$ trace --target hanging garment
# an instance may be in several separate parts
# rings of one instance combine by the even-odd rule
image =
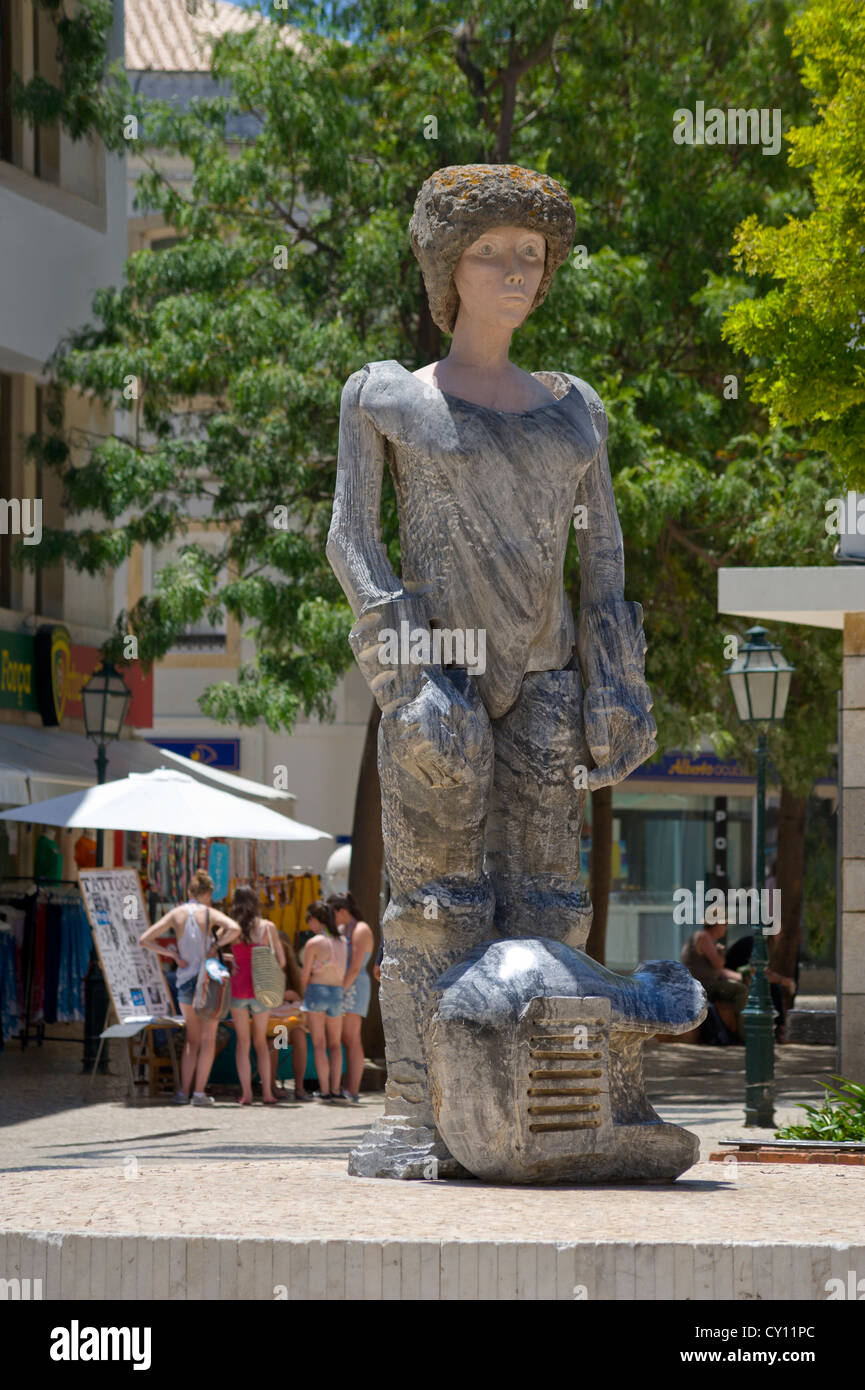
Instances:
[[[309,874],[303,874],[298,879],[299,892],[297,913],[298,919],[298,930],[303,932],[306,928],[306,911],[316,897],[313,887],[312,879]]]
[[[4,1042],[19,1034],[17,952],[14,932],[10,928],[0,926],[0,1025]]]
[[[282,930],[294,944],[299,928],[298,912],[300,895],[299,880],[291,875],[286,882],[285,891],[285,901],[283,911]]]
[[[61,957],[62,919],[63,910],[60,903],[49,901],[45,906],[45,973],[44,996],[44,1021],[48,1024],[57,1023],[57,1009],[58,987]]]
[[[40,880],[56,882],[61,880],[63,875],[63,859],[62,852],[55,840],[46,834],[42,834],[36,842],[34,852],[34,876]]]
[[[97,841],[89,836],[84,832],[78,839],[75,845],[74,852],[75,863],[79,869],[96,867],[97,853]]]
[[[84,1020],[84,981],[88,970],[92,946],[91,930],[82,902],[78,900],[62,904],[62,927],[60,964],[57,997],[57,1022],[76,1022]]]
[[[30,999],[30,1023],[42,1021],[44,1016],[45,972],[46,902],[37,902],[35,909],[35,923],[30,948],[33,953]]]

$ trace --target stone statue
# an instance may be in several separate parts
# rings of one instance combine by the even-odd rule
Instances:
[[[656,749],[640,605],[624,599],[623,548],[606,451],[607,423],[603,403],[588,383],[564,371],[523,372],[508,360],[512,334],[545,297],[554,273],[569,257],[576,224],[572,203],[556,181],[515,165],[441,168],[420,189],[409,228],[435,322],[453,338],[448,356],[413,373],[394,360],[369,363],[350,377],[342,394],[337,487],[327,553],[356,617],[349,643],[382,711],[379,746],[385,861],[392,896],[383,921],[382,1009],[388,1065],[386,1112],[351,1157],[350,1171],[367,1176],[438,1177],[474,1175],[520,1181],[626,1176],[673,1177],[696,1160],[695,1137],[659,1121],[642,1093],[639,1044],[655,1032],[683,1033],[703,1017],[703,992],[679,964],[653,962],[628,980],[615,976],[583,955],[592,909],[580,875],[580,835],[588,790],[620,782]],[[385,466],[394,480],[400,521],[401,577],[396,576],[380,539],[380,498]],[[581,561],[580,611],[576,624],[563,589],[563,561],[572,523]]]

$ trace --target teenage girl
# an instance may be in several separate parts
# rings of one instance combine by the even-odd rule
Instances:
[[[326,902],[333,910],[338,928],[348,947],[348,962],[344,983],[343,1020],[343,1038],[346,1054],[347,1087],[343,1092],[344,1099],[359,1104],[359,1091],[364,1063],[361,1027],[369,1008],[371,993],[371,980],[366,967],[374,948],[373,930],[361,917],[361,913],[352,893],[330,894]]]
[[[272,1091],[272,1060],[268,1042],[269,1007],[256,1001],[252,977],[252,951],[257,945],[272,949],[281,968],[285,969],[285,953],[276,931],[268,920],[260,916],[260,899],[251,887],[241,886],[236,889],[230,913],[240,928],[240,938],[233,947],[234,967],[232,975],[230,1007],[236,1035],[236,1067],[241,1086],[240,1105],[252,1104],[250,1048],[250,1013],[252,1017],[252,1039],[257,1057],[263,1104],[272,1106],[278,1102]]]
[[[343,983],[346,971],[348,949],[337,928],[333,910],[323,900],[316,900],[307,908],[306,923],[310,929],[320,928],[319,933],[307,941],[303,955],[301,990],[313,1045],[320,1099],[327,1102],[340,1099],[342,1067]]]
[[[240,936],[240,928],[225,914],[211,907],[214,882],[206,872],[198,870],[190,878],[190,901],[172,909],[143,933],[138,944],[157,953],[171,956],[177,963],[176,981],[179,1006],[185,1022],[186,1039],[181,1064],[181,1089],[175,1097],[175,1104],[185,1104],[194,1078],[193,1105],[211,1105],[214,1098],[203,1093],[214,1059],[218,1020],[200,1020],[193,1005],[196,984],[203,960]],[[177,944],[174,948],[158,945],[157,938],[171,933],[176,937]],[[217,938],[205,941],[208,920]]]

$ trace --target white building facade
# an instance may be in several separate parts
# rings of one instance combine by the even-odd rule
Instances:
[[[228,615],[221,630],[203,624],[186,634],[155,668],[152,728],[141,733],[181,753],[293,793],[295,817],[341,838],[351,834],[356,784],[372,700],[360,675],[353,667],[334,692],[335,722],[300,719],[292,734],[273,734],[263,724],[248,729],[218,723],[203,716],[197,701],[209,685],[236,678],[239,665],[253,657],[253,642],[243,638],[237,623]],[[191,99],[219,91],[210,76],[209,41],[227,32],[239,32],[263,20],[221,0],[190,8],[181,0],[126,0],[126,69],[133,87],[145,95],[185,106]],[[175,241],[174,229],[166,225],[159,214],[136,206],[135,185],[142,166],[130,144],[127,173],[128,253],[151,247],[155,254]],[[175,559],[176,546],[157,550],[146,546],[134,554],[121,576],[122,604],[128,608],[152,589],[159,568]],[[303,867],[322,872],[333,845],[328,841],[299,850]],[[176,187],[183,188],[190,175],[182,160],[166,154],[161,168]],[[185,538],[207,544],[208,531],[203,517],[200,531],[192,527]]]
[[[99,141],[84,139],[74,142],[59,128],[34,129],[12,118],[7,98],[12,74],[57,80],[56,35],[48,14],[29,0],[3,0],[0,42],[0,498],[3,502],[4,531],[14,531],[14,512],[6,504],[17,503],[25,517],[38,499],[43,527],[65,524],[58,478],[26,458],[25,439],[39,429],[46,381],[45,364],[64,334],[90,320],[93,292],[120,280],[126,252],[126,176],[123,159],[107,153]],[[99,647],[108,637],[123,589],[112,578],[83,576],[59,564],[35,574],[19,571],[11,565],[12,537],[0,534],[0,633],[28,638],[44,623],[63,623],[73,643]],[[70,393],[67,402],[67,424],[72,428],[103,431],[111,426],[111,418]],[[109,61],[123,55],[123,4],[116,3],[109,45]],[[0,723],[40,724],[39,715],[0,701]]]

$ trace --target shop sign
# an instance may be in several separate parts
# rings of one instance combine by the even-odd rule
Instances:
[[[0,632],[0,708],[39,712],[46,727],[57,727],[66,718],[84,719],[80,696],[82,687],[103,661],[98,648],[71,643],[68,631],[62,624],[44,624],[34,636],[26,633]],[[135,727],[153,727],[153,672],[144,677],[138,662],[121,670],[133,697],[127,711],[126,724]]]
[[[141,728],[153,727],[153,674],[152,669],[145,677],[138,662],[117,667],[132,696],[124,722],[126,726]],[[83,719],[84,714],[80,691],[92,675],[102,663],[102,655],[98,649],[72,643],[65,714],[67,718]]]
[[[71,648],[68,630],[59,625],[44,625],[38,629],[34,642],[34,658],[37,702],[44,726],[54,727],[61,724],[67,699],[71,661]]]
[[[151,738],[146,740],[157,747],[205,765],[225,770],[238,771],[240,764],[240,739],[221,738],[201,740],[187,740],[167,738]]]
[[[629,780],[640,778],[678,782],[734,781],[752,783],[756,780],[747,774],[736,761],[723,761],[710,753],[691,754],[675,751],[663,756],[660,760],[650,765],[644,765],[631,774]]]
[[[0,707],[31,711],[38,711],[34,662],[34,639],[29,634],[5,633],[0,634]]]

